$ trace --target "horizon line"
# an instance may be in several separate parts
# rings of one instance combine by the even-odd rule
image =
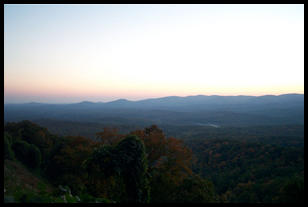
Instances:
[[[284,94],[275,95],[271,94],[259,95],[256,96],[252,95],[204,95],[200,94],[196,95],[180,96],[173,95],[160,97],[154,98],[148,98],[137,100],[131,100],[123,98],[119,98],[114,100],[104,102],[102,101],[95,101],[97,102],[85,100],[77,102],[60,102],[56,103],[44,102],[37,102],[35,101],[14,103],[10,102],[4,103],[5,104],[77,104],[86,102],[91,103],[109,103],[117,101],[122,100],[130,102],[135,102],[154,99],[159,99],[171,97],[176,97],[183,98],[199,96],[210,96],[229,97],[235,97],[242,96],[253,97],[272,96],[292,95],[304,95],[304,93],[282,93]]]

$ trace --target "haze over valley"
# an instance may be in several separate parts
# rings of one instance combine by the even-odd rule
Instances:
[[[273,96],[269,95],[265,96],[205,96],[201,95],[197,96],[179,97],[176,96],[132,101],[121,99],[110,102],[92,102],[84,101],[79,103],[65,104],[50,104],[36,103],[14,104],[5,104],[4,111],[4,118],[5,122],[12,121],[21,121],[27,119],[44,126],[53,128],[51,123],[59,121],[76,122],[86,125],[90,123],[97,125],[96,130],[100,130],[105,127],[113,127],[122,126],[123,130],[139,127],[145,127],[154,124],[162,127],[201,126],[206,126],[218,128],[223,127],[268,126],[277,125],[304,125],[304,94],[283,94],[285,95]],[[92,137],[99,131],[92,131]]]
[[[187,203],[289,203],[305,203],[304,183],[304,4],[90,4],[4,4],[4,203]]]

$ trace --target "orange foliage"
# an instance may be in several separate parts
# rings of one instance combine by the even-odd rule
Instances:
[[[149,167],[149,171],[154,169],[158,169],[165,172],[166,176],[170,176],[171,179],[174,179],[174,182],[178,183],[184,178],[192,173],[191,166],[192,158],[192,154],[191,150],[184,146],[183,141],[175,138],[166,138],[162,130],[155,125],[152,126],[143,130],[137,130],[131,133],[141,138],[145,145]]]
[[[78,169],[83,161],[90,155],[95,145],[95,142],[87,138],[79,136],[76,137],[70,136],[66,138],[67,142],[61,149],[59,154],[54,157],[54,158],[58,164],[62,164],[68,168],[71,169]]]
[[[191,167],[192,161],[192,154],[191,150],[184,146],[183,141],[175,138],[168,138],[164,135],[163,131],[155,125],[151,126],[142,130],[137,130],[130,133],[130,135],[135,135],[139,137],[145,144],[148,163],[148,170],[150,173],[154,170],[158,170],[162,173],[163,171],[166,177],[167,176],[176,183],[181,182],[184,178],[192,173]],[[104,128],[104,132],[97,133],[97,136],[103,145],[114,145],[127,135],[118,134],[118,130],[115,128]]]
[[[103,131],[98,133],[96,133],[97,138],[98,138],[101,143],[101,144],[106,145],[114,145],[119,142],[119,141],[125,137],[125,135],[118,134],[118,130],[117,128],[113,128],[105,127]]]

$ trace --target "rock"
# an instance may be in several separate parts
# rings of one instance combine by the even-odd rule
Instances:
[[[66,189],[62,187],[62,185],[57,186],[59,187],[59,189],[65,192],[68,191]]]

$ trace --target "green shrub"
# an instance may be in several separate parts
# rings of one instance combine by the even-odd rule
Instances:
[[[7,159],[13,160],[15,156],[13,151],[11,147],[11,136],[9,134],[5,133],[4,136],[4,158]]]
[[[20,203],[52,203],[56,202],[56,198],[52,197],[51,195],[45,194],[39,194],[31,191],[25,190],[19,190],[15,192],[13,196],[13,202]]]
[[[179,186],[175,192],[175,198],[174,202],[178,202],[180,203],[184,202],[193,203],[214,203],[218,200],[217,199],[215,191],[214,186],[211,182],[196,175],[194,175],[183,180],[183,181],[180,186]]]
[[[16,141],[12,146],[13,149],[18,160],[19,160],[28,167],[35,168],[39,167],[41,162],[41,154],[39,149],[34,145],[28,143],[24,141],[18,140],[20,141]]]
[[[114,203],[114,202],[108,199],[104,198],[97,198],[89,194],[85,193],[84,193],[80,195],[81,196],[77,198],[80,198],[80,201],[78,202],[83,203]]]
[[[16,203],[16,202],[13,196],[8,196],[4,195],[4,203]]]
[[[28,165],[33,168],[38,168],[40,166],[41,162],[41,153],[40,151],[35,145],[31,144],[28,151],[29,160]]]
[[[304,193],[304,176],[293,176],[284,184],[280,191],[280,198],[281,202],[286,203],[304,203],[305,198]]]

